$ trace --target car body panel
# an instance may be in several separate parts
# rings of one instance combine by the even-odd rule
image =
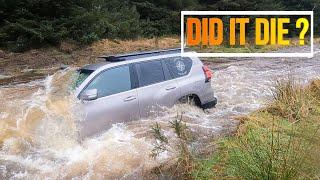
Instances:
[[[126,64],[131,64],[136,74],[136,80],[138,81],[139,72],[136,65],[143,62],[155,60],[163,60],[162,62],[163,72],[165,76],[165,80],[154,84],[148,85],[142,87],[138,86],[131,90],[96,99],[91,101],[83,101],[82,105],[83,105],[86,112],[85,120],[81,121],[79,125],[82,129],[80,131],[80,135],[82,138],[90,136],[107,129],[114,123],[120,123],[159,114],[167,107],[171,107],[178,102],[184,96],[194,95],[199,98],[201,105],[216,102],[213,91],[211,87],[211,82],[205,82],[205,76],[202,68],[203,64],[198,57],[191,57],[192,65],[189,73],[181,77],[173,78],[166,66],[163,59],[168,58],[180,57],[180,53],[172,54],[151,57],[132,59],[132,60],[109,63],[102,63],[89,66],[93,71],[80,85],[76,90],[76,95],[79,99],[80,94],[92,80],[102,72],[109,69]]]
[[[85,111],[85,119],[79,122],[79,124],[82,129],[80,129],[80,137],[82,138],[87,136],[91,136],[111,127],[113,124],[126,122],[139,119],[140,118],[139,109],[139,104],[137,96],[137,89],[132,90],[100,98],[95,100],[89,101],[83,101],[82,105]]]
[[[181,97],[180,95],[180,91],[178,90],[178,86],[175,80],[170,80],[172,81],[166,81],[155,84],[148,86],[142,87],[137,89],[138,93],[139,103],[140,115],[143,119],[144,118],[161,113],[162,112],[164,107],[172,107],[177,100]]]

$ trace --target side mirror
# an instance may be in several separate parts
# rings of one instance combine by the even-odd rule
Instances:
[[[98,95],[97,89],[91,89],[89,90],[85,90],[85,91],[81,93],[80,98],[82,100],[86,100],[88,101],[97,99]]]

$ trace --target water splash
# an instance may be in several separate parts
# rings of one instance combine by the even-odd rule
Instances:
[[[103,178],[111,179],[131,176],[138,177],[143,176],[142,172],[148,169],[155,167],[167,157],[164,157],[156,161],[150,157],[151,148],[153,148],[151,140],[144,137],[138,137],[123,124],[117,124],[103,134],[98,137],[87,139],[80,143],[77,139],[77,131],[76,122],[82,120],[84,116],[78,112],[83,112],[80,108],[78,100],[74,97],[69,85],[73,78],[73,70],[65,70],[48,77],[44,80],[36,83],[1,88],[0,93],[11,101],[1,101],[0,138],[0,158],[1,170],[0,177],[4,178],[23,179],[42,179],[47,178],[54,179],[78,177],[82,179]]]

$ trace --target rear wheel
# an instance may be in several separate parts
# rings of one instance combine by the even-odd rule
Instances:
[[[198,96],[196,95],[188,95],[186,96],[185,96],[179,99],[179,103],[183,104],[187,104],[195,106],[201,107],[201,102]]]

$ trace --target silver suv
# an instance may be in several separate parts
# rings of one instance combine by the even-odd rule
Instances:
[[[88,65],[78,70],[79,76],[76,85],[76,95],[83,103],[86,115],[84,120],[80,122],[80,137],[82,138],[96,134],[111,127],[112,124],[126,122],[146,117],[166,107],[171,107],[177,103],[184,102],[192,100],[197,106],[204,108],[214,107],[217,102],[210,82],[212,74],[209,68],[203,65],[199,58],[193,57],[181,57],[180,49],[171,49],[167,50],[143,52],[139,53],[111,56],[105,56],[101,57],[104,62]]]

